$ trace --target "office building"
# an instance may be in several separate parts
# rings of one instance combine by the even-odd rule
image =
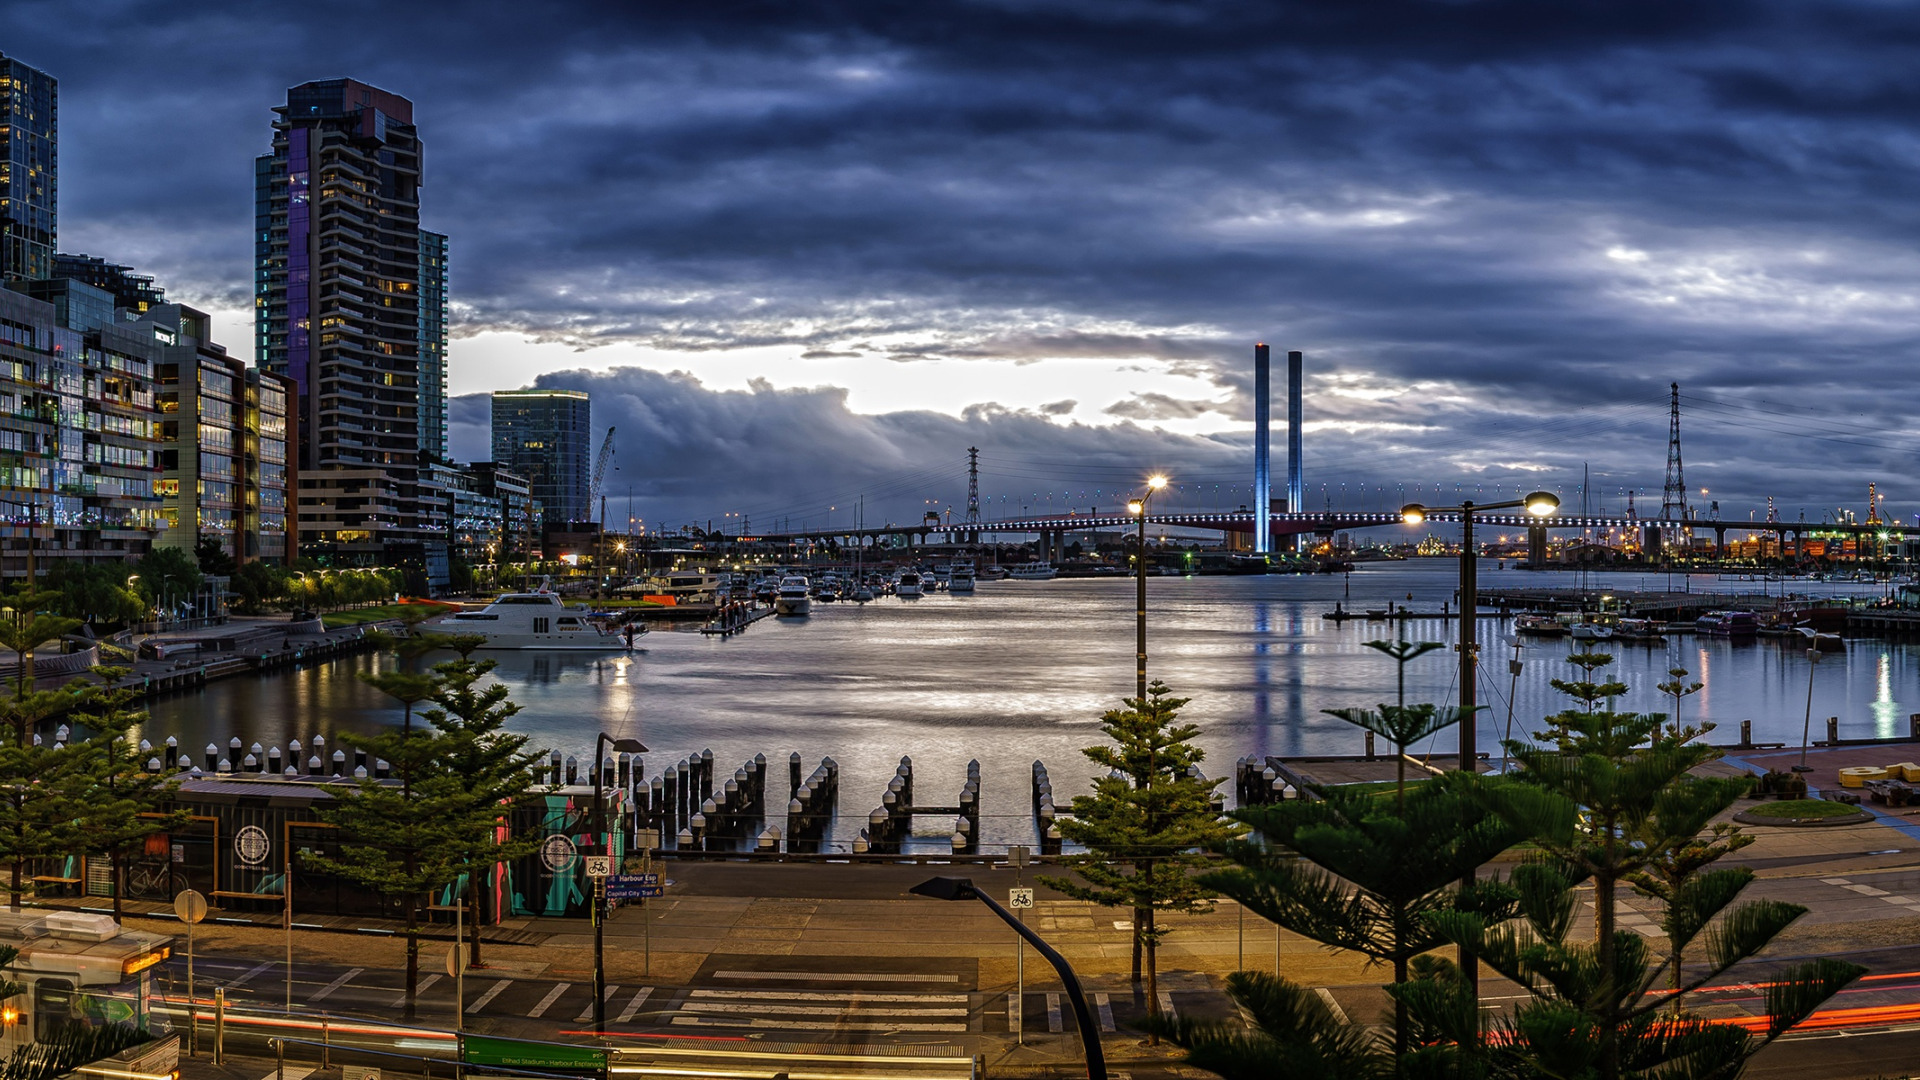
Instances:
[[[104,259],[82,254],[59,253],[54,256],[51,277],[79,281],[112,295],[115,307],[137,315],[144,314],[152,307],[165,303],[164,289],[157,287],[152,276],[135,273],[131,267],[112,263]]]
[[[57,241],[57,79],[0,53],[0,280],[42,279],[53,273]]]
[[[54,302],[26,295],[18,286],[37,283],[10,282],[0,293],[0,490],[0,573],[13,578],[26,574],[31,549],[36,573],[44,573],[58,560],[121,562],[145,555],[159,527],[161,500],[155,489],[161,475],[154,369],[163,341],[150,329],[88,318],[104,305],[111,314],[111,298],[83,283],[65,283],[67,317],[58,316]]]
[[[333,79],[294,86],[274,114],[272,151],[256,160],[256,357],[263,368],[290,379],[296,392],[298,546],[301,553],[335,563],[426,564],[429,549],[445,550],[445,527],[434,528],[443,497],[425,470],[429,461],[444,457],[445,237],[423,235],[419,227],[422,146],[408,99],[350,79]]]
[[[464,467],[463,471],[470,477],[475,494],[481,499],[491,501],[497,508],[499,535],[487,552],[486,562],[527,561],[544,557],[542,542],[543,507],[532,494],[530,482],[522,475],[495,462],[476,462]],[[470,561],[482,561],[470,556]]]
[[[566,390],[528,389],[496,392],[491,395],[491,440],[493,463],[528,479],[533,498],[542,504],[545,523],[559,525],[594,520],[591,496],[594,447],[590,400],[586,393]]]
[[[155,369],[163,472],[157,488],[163,501],[155,547],[173,547],[192,553],[208,538],[237,563],[259,560],[290,562],[288,519],[289,493],[294,481],[290,467],[292,386],[285,378],[247,366],[210,339],[209,316],[187,306],[162,304],[151,307],[128,326],[151,329],[161,344]]]

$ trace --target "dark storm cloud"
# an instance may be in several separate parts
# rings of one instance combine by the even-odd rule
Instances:
[[[1577,486],[1583,462],[1614,500],[1661,486],[1668,382],[1686,392],[1689,481],[1746,512],[1772,493],[1796,507],[1862,502],[1866,479],[1905,477],[1919,443],[1908,386],[1915,344],[1920,15],[1904,5],[1858,3],[1028,3],[336,4],[323,10],[220,2],[191,5],[7,3],[0,48],[61,76],[63,245],[137,262],[186,299],[244,309],[250,294],[251,156],[267,148],[268,108],[296,81],[349,74],[414,98],[427,145],[426,224],[452,234],[458,334],[502,329],[583,346],[625,341],[696,353],[769,345],[819,359],[967,360],[981,365],[985,400],[999,365],[1096,358],[1203,377],[1222,402],[1143,391],[1122,376],[1074,394],[1142,424],[1202,414],[1251,419],[1251,341],[1309,353],[1309,467],[1327,502],[1417,485]],[[914,467],[924,448],[884,440],[930,438],[1010,439],[1070,483],[1087,430],[988,408],[939,429],[928,413],[857,419],[825,392],[753,393],[755,439],[843,440],[818,424],[852,425],[844,455],[815,462],[849,478]],[[760,499],[786,480],[744,457],[718,488]],[[1185,468],[1212,474],[1215,440]]]

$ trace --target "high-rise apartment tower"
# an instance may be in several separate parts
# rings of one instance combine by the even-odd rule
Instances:
[[[528,389],[496,392],[491,396],[491,434],[493,463],[528,479],[532,497],[542,504],[545,523],[559,525],[592,520],[593,433],[589,395],[580,391]]]
[[[0,53],[0,280],[24,280],[51,277],[57,242],[57,79]]]
[[[262,368],[290,379],[297,392],[299,551],[343,562],[391,561],[446,544],[438,510],[443,498],[424,477],[425,461],[445,456],[445,237],[419,229],[422,150],[410,100],[354,80],[332,79],[292,87],[274,120],[272,152],[256,159],[256,358]]]

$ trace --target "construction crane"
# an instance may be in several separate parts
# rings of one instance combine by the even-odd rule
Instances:
[[[614,452],[614,444],[615,427],[610,426],[598,454],[591,480],[589,511],[593,501],[598,500],[600,511],[599,524],[604,531],[606,511],[606,499],[603,486],[605,477]]]

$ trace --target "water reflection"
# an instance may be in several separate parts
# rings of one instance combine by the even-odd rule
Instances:
[[[1133,584],[1123,580],[982,583],[970,602],[937,595],[919,601],[821,605],[810,620],[768,620],[725,642],[687,633],[656,632],[638,656],[502,653],[496,676],[524,709],[511,723],[540,745],[587,756],[597,731],[640,738],[656,751],[649,770],[710,746],[728,770],[753,755],[834,755],[843,765],[844,810],[864,814],[902,754],[914,756],[927,790],[956,793],[969,758],[982,760],[988,797],[1012,807],[1001,824],[1015,830],[1028,766],[1045,760],[1063,798],[1090,769],[1078,750],[1099,741],[1098,716],[1133,689]],[[1358,753],[1361,734],[1320,710],[1392,700],[1394,663],[1361,644],[1383,636],[1453,643],[1457,620],[1439,614],[1454,594],[1456,563],[1442,559],[1365,566],[1350,577],[1163,579],[1151,583],[1149,674],[1193,699],[1185,717],[1200,726],[1211,775],[1222,775],[1241,754]],[[360,657],[262,678],[233,680],[155,702],[144,737],[158,745],[171,733],[190,751],[235,736],[268,746],[398,723],[400,709],[356,677],[390,662]],[[1655,688],[1672,666],[1686,667],[1707,687],[1684,704],[1686,719],[1720,722],[1716,741],[1733,742],[1741,719],[1753,719],[1756,739],[1798,742],[1809,664],[1799,644],[1674,637],[1664,646],[1598,643],[1619,659],[1611,670],[1633,688],[1617,707],[1666,712],[1672,703]],[[1570,704],[1547,680],[1574,677],[1572,642],[1515,638],[1506,620],[1488,616],[1481,621],[1483,691],[1479,743],[1490,749],[1508,732],[1538,731],[1541,718]],[[1838,715],[1848,737],[1898,733],[1899,701],[1920,698],[1911,645],[1856,641],[1822,662],[1813,697],[1820,715]],[[1456,696],[1457,656],[1449,650],[1431,653],[1408,667],[1407,699],[1449,704]],[[1394,623],[1324,620],[1336,600],[1352,611],[1385,606],[1387,599],[1409,604],[1421,617]],[[1481,568],[1484,588],[1572,585],[1575,577],[1492,569]],[[1609,588],[1661,587],[1665,579],[1613,576]],[[1448,731],[1420,750],[1446,755],[1456,738]],[[1518,679],[1500,665],[1508,657],[1523,663]]]

